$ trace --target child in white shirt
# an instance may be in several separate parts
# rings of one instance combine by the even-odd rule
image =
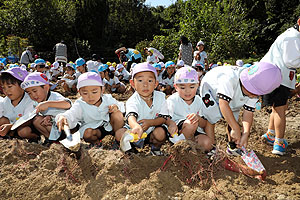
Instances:
[[[154,67],[148,63],[138,63],[133,69],[132,77],[130,81],[131,86],[137,91],[127,100],[126,105],[126,119],[127,123],[125,127],[116,132],[116,140],[120,141],[122,137],[126,130],[131,129],[132,134],[137,134],[140,139],[144,131],[148,135],[146,139],[141,139],[134,143],[134,147],[135,146],[142,148],[144,144],[148,142],[152,144],[151,151],[153,155],[162,155],[162,152],[160,150],[161,145],[165,142],[167,130],[164,126],[162,126],[165,122],[168,115],[167,104],[165,98],[165,94],[161,92],[153,90],[158,86],[157,73]]]
[[[174,85],[177,92],[173,94],[167,99],[169,114],[171,116],[171,120],[166,121],[169,126],[169,131],[171,135],[175,133],[184,134],[185,138],[191,140],[195,140],[204,150],[208,152],[212,150],[214,142],[212,138],[205,134],[201,133],[202,132],[199,128],[207,128],[206,124],[206,120],[200,117],[201,105],[201,99],[196,93],[199,86],[198,74],[197,74],[196,70],[190,67],[185,67],[178,69],[175,75]]]
[[[63,88],[66,93],[75,93],[77,92],[76,85],[77,80],[76,79],[75,73],[76,68],[75,64],[71,63],[68,63],[66,66],[66,70],[65,74],[61,80],[60,81],[62,84]]]
[[[70,100],[64,97],[60,93],[50,91],[50,83],[48,79],[44,73],[35,72],[28,75],[24,80],[21,86],[26,92],[34,102],[36,112],[42,114],[36,116],[33,120],[33,124],[36,129],[43,135],[50,140],[56,140],[60,137],[60,133],[57,128],[55,123],[52,123],[56,115],[60,113],[65,112],[65,110],[70,108],[72,104]]]
[[[117,67],[117,71],[119,72],[119,76],[118,77],[120,81],[125,81],[123,82],[129,83],[130,78],[130,74],[125,68],[123,64],[118,64]]]
[[[200,88],[201,104],[201,116],[208,120],[207,126],[211,126],[211,132],[207,132],[208,136],[214,137],[214,124],[223,117],[228,124],[227,132],[229,141],[227,151],[229,154],[240,155],[242,146],[247,147],[248,139],[250,133],[250,129],[253,121],[253,114],[255,110],[255,105],[258,100],[258,95],[262,95],[274,90],[275,88],[279,86],[282,78],[278,67],[267,63],[259,63],[249,68],[241,68],[232,66],[224,67],[218,67],[211,70],[207,73],[202,80]],[[239,113],[241,108],[244,108],[242,124],[243,124],[242,135],[238,121]]]
[[[124,124],[123,115],[119,110],[124,108],[123,104],[115,99],[109,94],[103,94],[103,83],[101,77],[97,73],[91,72],[87,72],[79,76],[77,87],[82,98],[77,99],[71,108],[67,111],[63,113],[56,116],[56,122],[59,130],[62,130],[64,125],[68,125],[72,130],[76,127],[79,122],[80,124],[79,132],[81,136],[85,141],[97,146],[101,145],[100,140],[105,137],[105,135],[109,134],[113,135],[113,131],[114,132],[121,128]]]
[[[99,72],[101,77],[103,81],[103,86],[104,84],[105,90],[109,93],[124,93],[126,89],[124,84],[120,82],[118,78],[116,76],[115,78],[114,72],[111,72],[107,64],[103,64],[99,66],[98,72]]]
[[[0,84],[2,85],[3,91],[6,96],[2,101],[3,109],[3,115],[0,119],[0,135],[5,136],[8,134],[13,137],[14,132],[9,132],[12,126],[18,119],[24,115],[33,111],[34,109],[33,102],[20,86],[22,82],[29,73],[25,70],[19,67],[15,67],[7,70],[1,73],[0,78]],[[31,126],[32,122],[30,120],[29,122],[17,128],[16,132],[19,136],[30,135],[32,139],[37,139],[37,135],[32,132]]]
[[[165,66],[166,68],[162,75],[163,82],[162,83],[163,86],[162,87],[163,92],[167,95],[169,95],[175,92],[174,85],[175,66],[175,63],[172,61],[169,61],[165,63]]]

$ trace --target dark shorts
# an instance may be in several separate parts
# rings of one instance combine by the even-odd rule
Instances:
[[[185,120],[183,120],[179,122],[177,126],[178,128],[178,132],[180,132],[182,128],[183,124]],[[198,132],[197,129],[194,135],[195,136],[202,134],[204,135],[204,133],[200,132]]]
[[[105,130],[104,126],[101,126],[96,129],[99,129],[101,133],[101,137],[98,139],[101,140],[107,135],[111,135],[114,136],[114,132],[113,131],[109,131]]]
[[[286,105],[288,99],[290,95],[291,89],[285,86],[281,85],[272,92],[266,95],[263,95],[262,98],[263,106],[272,106],[277,107],[281,106]]]

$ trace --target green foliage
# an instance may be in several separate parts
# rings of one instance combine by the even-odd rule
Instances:
[[[22,52],[23,52],[28,45],[28,39],[26,38],[21,38],[17,36],[7,36],[6,42],[8,50],[11,53],[9,54],[15,55],[19,57],[21,57]]]

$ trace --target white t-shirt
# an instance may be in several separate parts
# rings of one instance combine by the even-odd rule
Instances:
[[[199,96],[197,94],[195,97],[193,103],[189,105],[179,96],[178,92],[175,93],[168,97],[167,102],[168,106],[169,114],[172,118],[173,121],[177,124],[181,121],[186,119],[186,116],[192,113],[198,114],[199,115],[200,114],[201,104],[201,100]]]
[[[107,84],[111,86],[114,84],[116,84],[120,83],[119,79],[118,78],[114,76],[114,77],[115,78],[111,79],[108,80],[104,78],[103,81],[104,86]],[[115,88],[111,88],[111,91],[115,91],[117,89]]]
[[[71,75],[68,74],[65,74],[62,79],[63,81],[64,79],[69,88],[72,88],[73,85],[76,84],[76,77],[77,76],[73,75],[75,79],[71,79],[67,78]]]
[[[63,96],[59,93],[51,91],[50,90],[50,95],[46,101],[56,101],[65,100],[71,103],[72,105],[72,101],[67,98]],[[55,117],[57,114],[62,113],[66,111],[65,109],[51,108],[47,108],[49,109],[40,113],[45,116],[48,115],[50,115]],[[35,101],[34,102],[34,106],[37,106],[39,103]]]
[[[163,81],[162,76],[163,72],[162,71],[159,75],[158,73],[158,80],[159,84],[163,84]]]
[[[138,115],[137,120],[138,121],[144,119],[154,119],[158,117],[160,113],[160,115],[168,115],[168,111],[167,104],[164,93],[158,91],[154,91],[153,94],[153,102],[151,106],[149,107],[146,102],[142,99],[138,93],[136,92],[127,100],[126,105],[126,116],[130,113],[134,113]],[[147,134],[151,133],[154,129],[156,127],[149,127],[149,128],[146,132]]]
[[[174,85],[174,79],[175,75],[174,75],[170,78],[168,78],[168,77],[164,79],[162,79],[162,84],[165,85],[170,85],[173,89]]]
[[[55,120],[57,121],[61,115],[65,116],[67,119],[70,129],[75,128],[78,123],[82,124],[81,125],[79,129],[79,131],[81,135],[81,137],[83,137],[84,131],[88,128],[96,129],[100,126],[104,126],[105,130],[110,131],[112,131],[112,127],[110,123],[109,113],[108,112],[108,106],[114,104],[116,104],[119,108],[121,112],[124,112],[124,104],[121,102],[119,102],[115,99],[109,94],[104,94],[102,97],[102,103],[98,107],[94,105],[91,105],[82,100],[82,97],[76,100],[71,108],[65,112],[57,115]]]
[[[151,64],[155,63],[158,63],[159,62],[159,58],[153,54],[150,56],[149,54],[147,57],[147,62],[149,63],[153,63]]]
[[[267,53],[261,60],[262,61],[271,63],[277,66],[281,69],[282,77],[283,79],[281,85],[285,86],[289,88],[294,89],[295,87],[295,69],[292,68],[295,68],[300,67],[300,32],[298,31],[294,28],[290,28],[285,31],[285,32],[278,36],[274,43],[272,45]]]
[[[130,78],[130,74],[124,67],[123,70],[118,74],[121,75],[122,75],[124,80],[129,80]]]
[[[2,117],[4,113],[4,105],[3,104],[4,98],[0,96],[0,117]]]
[[[205,75],[201,82],[200,91],[200,95],[202,99],[201,115],[202,115],[212,123],[215,123],[217,119],[221,118],[222,115],[219,109],[219,97],[229,101],[229,105],[232,111],[238,113],[241,108],[243,107],[250,110],[255,109],[255,105],[258,100],[257,98],[249,98],[248,96],[244,96],[242,90],[240,80],[240,74],[243,70],[247,70],[247,69],[234,66],[229,66],[225,67],[218,67],[211,70]],[[217,107],[219,112],[220,116],[216,116],[217,113],[211,112],[213,111],[207,112],[212,107]],[[209,102],[206,98],[208,94],[210,97]],[[211,105],[211,101],[215,101],[213,105]]]
[[[13,106],[11,103],[11,100],[7,97],[4,98],[3,103],[4,109],[3,116],[9,119],[10,123],[15,123],[19,118],[28,113],[33,111],[34,109],[34,101],[32,100],[31,99],[27,93],[24,93],[24,96],[17,106]]]

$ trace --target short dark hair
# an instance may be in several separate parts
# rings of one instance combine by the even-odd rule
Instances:
[[[181,35],[180,40],[184,45],[188,45],[189,41],[187,37],[183,36],[182,37]]]
[[[3,84],[3,83],[10,84],[18,84],[20,86],[22,82],[22,81],[16,78],[10,74],[8,73],[1,73],[0,76],[0,83]]]

